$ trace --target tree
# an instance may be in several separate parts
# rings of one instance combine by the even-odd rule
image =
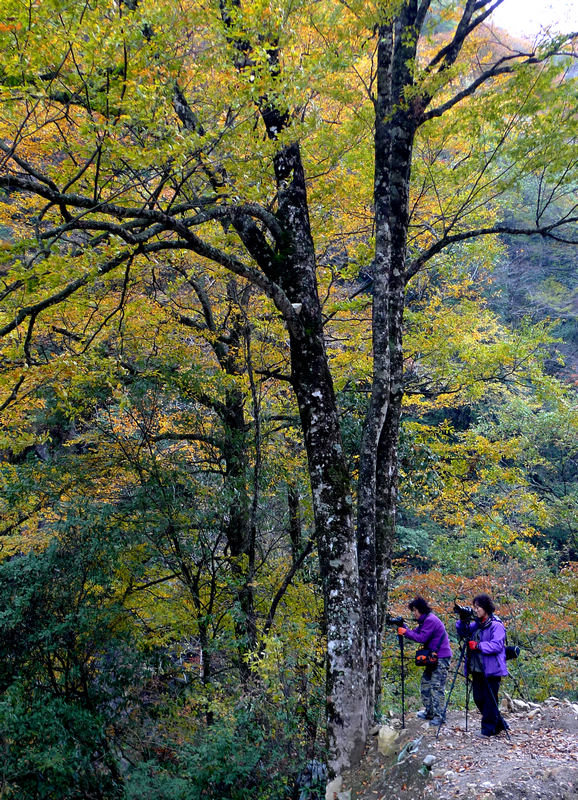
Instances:
[[[2,790],[32,799],[52,792],[64,798],[86,798],[118,797],[121,778],[105,727],[116,723],[130,702],[125,688],[143,679],[145,657],[136,651],[130,617],[111,591],[114,583],[115,557],[118,544],[107,531],[102,506],[95,509],[71,506],[67,523],[67,541],[50,545],[44,552],[21,554],[1,563],[3,616],[0,623],[2,664],[0,672],[2,734],[0,740],[3,764]]]
[[[7,192],[3,218],[15,241],[6,252],[1,334],[5,342],[5,393],[0,405],[10,416],[24,397],[33,402],[46,375],[71,367],[54,332],[69,340],[80,333],[95,340],[113,319],[122,316],[134,271],[171,263],[171,253],[188,250],[198,262],[213,262],[258,288],[271,300],[286,325],[290,362],[289,380],[297,402],[308,463],[327,631],[327,709],[331,769],[338,773],[362,752],[379,690],[380,642],[397,502],[399,426],[403,393],[403,315],[408,284],[426,265],[475,238],[500,232],[568,237],[575,210],[551,219],[552,202],[574,176],[567,153],[573,110],[557,57],[569,50],[565,37],[523,48],[506,48],[486,22],[501,1],[470,0],[449,5],[413,0],[368,6],[364,3],[281,5],[232,0],[207,7],[191,2],[176,10],[171,3],[82,4],[71,0],[54,12],[50,3],[24,10],[9,2],[3,40],[2,188]],[[355,492],[342,442],[319,286],[318,258],[326,247],[325,264],[334,268],[341,250],[352,263],[372,249],[371,263],[363,265],[372,300],[372,375]],[[494,217],[502,189],[539,167],[550,190],[527,230],[498,224]],[[350,172],[362,183],[354,198]],[[342,224],[347,235],[329,237]]]

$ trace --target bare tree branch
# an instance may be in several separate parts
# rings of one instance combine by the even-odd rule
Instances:
[[[559,220],[547,226],[531,228],[518,228],[506,225],[496,225],[445,236],[422,253],[408,264],[405,274],[406,283],[433,257],[451,245],[480,236],[502,234],[527,236],[538,235],[570,244],[578,244],[578,240],[567,239],[555,233],[563,225],[578,223],[578,216],[567,216],[563,220]]]

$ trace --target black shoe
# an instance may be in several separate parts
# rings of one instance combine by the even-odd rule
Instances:
[[[434,717],[433,713],[423,710],[425,711],[420,711],[416,713],[417,718],[427,720],[432,720]]]

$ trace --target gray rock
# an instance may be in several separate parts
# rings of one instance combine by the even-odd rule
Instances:
[[[338,776],[331,781],[327,783],[325,796],[326,800],[335,800],[338,796],[342,789],[343,783],[343,776]]]
[[[383,755],[390,755],[394,749],[396,741],[400,734],[393,727],[386,725],[380,727],[378,735],[378,751]]]
[[[441,778],[446,776],[447,772],[446,768],[440,767],[439,768],[433,769],[431,771],[431,776],[434,778]]]

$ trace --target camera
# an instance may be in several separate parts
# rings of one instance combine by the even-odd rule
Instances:
[[[387,613],[386,618],[386,624],[398,627],[404,627],[405,625],[404,620],[402,616],[393,616]]]
[[[458,614],[462,621],[470,621],[475,619],[475,615],[472,607],[468,606],[463,606],[454,601],[453,613]]]

